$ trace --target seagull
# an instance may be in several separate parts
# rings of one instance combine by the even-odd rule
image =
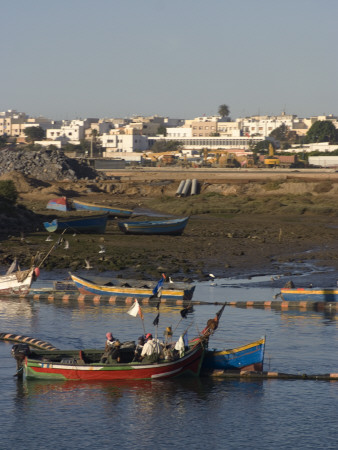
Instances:
[[[106,252],[104,251],[106,251],[104,246],[102,245],[100,245],[100,249],[99,253],[102,254]]]
[[[169,277],[169,283],[174,283],[174,282],[170,276]]]
[[[85,264],[86,264],[85,268],[88,269],[92,269],[93,267],[92,265],[91,267],[89,260],[85,259]]]
[[[69,249],[69,242],[67,239],[64,244],[64,249]]]
[[[52,241],[53,240],[51,236],[49,235],[48,235],[45,241],[48,242]]]
[[[210,284],[213,285],[215,284],[215,277],[211,272],[209,275],[210,280]]]

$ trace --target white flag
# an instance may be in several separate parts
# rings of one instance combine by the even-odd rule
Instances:
[[[135,301],[131,308],[127,311],[128,314],[134,317],[136,317],[139,313],[142,319],[142,315],[140,306],[137,299],[135,299]]]

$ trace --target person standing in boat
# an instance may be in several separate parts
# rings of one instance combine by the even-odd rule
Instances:
[[[159,340],[157,339],[153,339],[152,333],[148,333],[146,336],[146,342],[143,347],[141,354],[141,361],[144,363],[150,363],[157,362],[163,355],[162,347]]]
[[[143,335],[138,338],[138,342],[136,346],[134,355],[133,362],[137,362],[141,361],[141,355],[145,342],[145,338]]]

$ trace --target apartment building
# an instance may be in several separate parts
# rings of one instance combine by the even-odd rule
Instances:
[[[8,110],[4,112],[0,112],[0,135],[2,136],[4,135],[10,137],[19,137],[22,133],[23,128],[24,130],[24,125],[28,117],[25,113],[19,112],[15,110]]]
[[[204,116],[190,120],[186,120],[184,127],[191,128],[192,132],[192,137],[207,137],[215,135],[217,132],[217,123],[220,118],[219,116],[212,116],[210,117]]]

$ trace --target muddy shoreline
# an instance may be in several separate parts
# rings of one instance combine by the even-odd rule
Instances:
[[[219,277],[227,277],[261,273],[270,274],[285,272],[288,268],[301,264],[313,263],[321,267],[338,269],[338,209],[336,205],[336,189],[338,178],[334,173],[328,187],[327,175],[314,177],[311,173],[311,179],[292,181],[281,181],[280,174],[268,174],[269,180],[263,174],[262,179],[253,182],[250,175],[238,177],[233,173],[227,174],[226,181],[213,180],[213,172],[207,173],[208,179],[199,195],[183,199],[174,198],[179,180],[166,172],[141,176],[139,172],[124,173],[124,177],[113,180],[114,190],[109,192],[102,184],[88,183],[54,183],[49,187],[37,188],[21,187],[19,202],[39,217],[39,221],[66,214],[45,210],[48,199],[63,195],[94,203],[116,205],[127,208],[148,208],[176,215],[190,215],[190,220],[182,236],[137,236],[125,235],[118,229],[116,220],[110,220],[105,235],[85,235],[68,233],[64,238],[70,243],[67,250],[61,245],[53,252],[43,266],[43,270],[65,269],[71,271],[84,271],[86,258],[97,272],[109,271],[116,276],[155,279],[162,271],[177,279],[207,279],[210,272]],[[28,265],[37,252],[47,252],[51,244],[45,240],[49,233],[38,227],[31,230],[1,236],[0,245],[0,264],[5,267],[16,255],[23,266]],[[100,245],[104,245],[106,254],[99,254]]]

